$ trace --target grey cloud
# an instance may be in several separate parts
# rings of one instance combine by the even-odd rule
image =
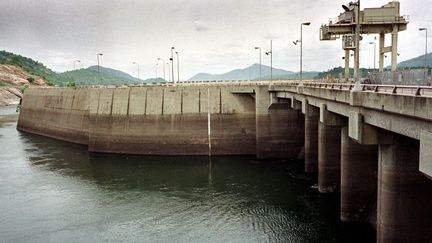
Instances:
[[[205,22],[201,21],[195,21],[194,24],[195,30],[199,32],[203,32],[211,30],[211,29]]]

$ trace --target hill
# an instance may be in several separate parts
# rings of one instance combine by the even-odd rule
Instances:
[[[104,67],[100,67],[100,75],[97,70],[97,66],[92,66],[86,69],[82,69],[60,73],[54,72],[41,63],[32,59],[6,51],[0,51],[0,65],[7,65],[10,67],[16,66],[28,73],[29,78],[31,75],[31,80],[45,80],[43,82],[48,85],[54,85],[63,86],[79,84],[80,85],[105,84],[115,84],[113,85],[136,83],[149,82],[153,82],[153,80],[147,81],[140,80],[133,77],[126,73],[117,70]],[[13,73],[9,67],[10,74],[14,74]]]
[[[405,61],[400,62],[398,65],[399,68],[423,68],[424,66],[424,61],[425,55],[422,55]],[[426,56],[427,64],[428,67],[432,67],[432,53],[428,53]]]
[[[209,81],[214,80],[259,80],[260,76],[260,64],[254,64],[250,66],[243,69],[236,69],[223,74],[219,74],[199,73],[190,78],[189,80]],[[276,68],[273,67],[272,73],[273,79],[293,79],[298,78],[298,73]],[[270,67],[262,64],[261,68],[262,76],[262,80],[266,80],[270,79]],[[306,78],[311,78],[315,76],[319,72],[303,72],[303,76]]]
[[[343,78],[345,73],[344,68],[339,66],[339,67],[334,68],[323,72],[319,72],[314,78],[315,79],[322,79],[331,78],[335,79],[339,78]],[[375,69],[360,68],[360,73],[361,77],[367,77],[368,73],[376,71]],[[352,68],[350,68],[350,76],[351,78],[354,74],[354,69]]]
[[[97,70],[97,66],[92,66],[85,69],[81,69],[70,71],[65,72],[59,74],[63,83],[73,83],[77,85],[101,84],[105,85],[108,84],[117,85],[122,84],[126,84],[141,83],[146,81],[135,78],[126,73],[113,69],[100,66],[100,74]]]
[[[0,51],[0,64],[7,65],[16,66],[22,68],[26,72],[30,74],[41,78],[42,79],[46,80],[49,85],[52,85],[61,82],[57,74],[53,71],[45,66],[41,63],[29,58],[19,55],[5,51]]]
[[[99,69],[101,73],[104,73],[122,79],[140,82],[142,82],[142,80],[136,78],[124,72],[110,68],[99,66]],[[94,65],[96,66],[91,66],[86,69],[90,70],[98,71],[98,66]]]

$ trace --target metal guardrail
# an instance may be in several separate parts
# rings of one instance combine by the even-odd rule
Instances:
[[[418,86],[396,85],[391,85],[369,84],[361,84],[362,89],[361,92],[383,93],[385,94],[398,95],[413,96],[432,97],[432,86]],[[350,91],[354,89],[354,83],[331,83],[309,82],[304,82],[303,85],[304,87],[319,88],[335,90],[341,90]]]
[[[380,23],[406,23],[409,21],[405,18],[410,18],[406,15],[402,16],[395,16],[381,15],[383,16],[377,15],[373,15],[375,16],[365,16],[362,21],[362,25],[363,24],[373,23],[371,24]]]
[[[298,80],[254,81],[232,80],[234,81],[216,81],[212,82],[206,81],[187,81],[174,84],[175,83],[152,84],[130,85],[104,86],[100,85],[82,86],[77,88],[84,88],[88,87],[93,88],[112,88],[145,87],[194,87],[211,86],[218,87],[222,86],[227,87],[247,87],[261,85],[268,85],[274,89],[276,86],[299,87],[300,83]],[[397,85],[373,84],[361,84],[361,92],[368,92],[395,95],[416,96],[432,98],[432,86]],[[307,88],[329,89],[333,90],[350,91],[354,89],[354,83],[338,83],[318,82],[310,80],[304,80],[300,85]],[[275,91],[285,91],[283,90],[272,90]]]
[[[367,78],[371,85],[372,84],[395,85],[421,86],[430,86],[431,84],[430,76],[428,74],[428,70],[422,69],[409,69],[405,70],[391,71],[377,72],[373,72],[368,74]]]

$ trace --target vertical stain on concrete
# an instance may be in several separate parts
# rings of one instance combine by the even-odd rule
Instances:
[[[198,100],[198,113],[201,113],[201,89],[199,89],[199,92],[198,97],[199,95]]]
[[[223,113],[222,112],[222,91],[223,90],[219,89],[219,114]]]
[[[164,115],[164,103],[165,99],[164,101],[165,97],[165,89],[162,89],[162,99],[161,104],[162,102],[161,109],[161,115]]]
[[[110,115],[112,115],[114,100],[114,93],[113,91],[111,98],[111,102]]]
[[[210,88],[208,88],[207,91],[207,119],[208,141],[208,155],[210,158],[211,154],[211,118],[210,101]]]
[[[148,89],[146,89],[145,92],[145,102],[144,107],[145,105],[144,114],[145,116],[147,113],[147,109],[148,99],[147,101],[148,93]]]
[[[183,114],[183,89],[181,89],[181,100],[180,109],[180,113]]]
[[[129,116],[129,112],[130,102],[130,97],[131,89],[133,88],[129,88],[128,93],[128,99],[127,104],[126,115]]]

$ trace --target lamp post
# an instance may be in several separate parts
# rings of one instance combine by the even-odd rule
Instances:
[[[179,75],[179,54],[177,50],[175,53],[177,57],[177,82],[180,82]]]
[[[176,47],[171,47],[171,59],[170,57],[171,65],[171,72],[172,82],[176,83],[175,82],[174,77],[174,64],[173,55],[173,51],[175,48]]]
[[[308,26],[312,23],[308,22],[304,22],[306,23],[301,23],[300,28],[301,32],[300,30],[300,82],[302,82],[302,77],[303,61],[303,57],[302,52],[303,54],[303,49],[302,32],[303,26]]]
[[[300,24],[300,39],[293,42],[296,46],[299,42],[300,44],[300,71],[299,75],[300,79],[300,85],[302,85],[302,78],[303,60],[303,42],[302,40],[303,36],[302,32],[303,34],[302,28],[303,30],[303,26],[308,26],[312,23],[308,22],[305,22]]]
[[[78,62],[82,62],[79,60],[74,60],[73,63],[73,70],[75,70],[75,64]]]
[[[270,51],[266,52],[265,53],[265,54],[270,56],[270,81],[272,81],[272,40],[270,40]]]
[[[374,60],[373,58],[374,62],[373,60],[374,64],[373,66],[374,68],[374,72],[376,68],[376,41],[373,42],[369,42],[370,45],[372,45],[373,43],[374,47]]]
[[[428,29],[426,28],[419,28],[419,31],[425,31],[425,55],[424,60],[425,76],[425,81],[426,79],[427,66],[427,50],[428,34]]]
[[[136,62],[132,62],[132,64],[136,64],[137,66],[137,76],[139,80],[140,78],[140,74],[139,63]]]
[[[357,6],[355,17],[356,24],[355,31],[355,46],[354,67],[354,74],[355,84],[353,90],[354,91],[359,92],[357,91],[361,91],[360,74],[359,70],[360,64],[360,13],[360,9],[361,5],[360,4],[360,0],[358,0],[356,4]]]
[[[259,50],[259,66],[260,64],[259,69],[259,80],[261,83],[262,76],[262,72],[261,57],[261,47],[256,47],[253,49]]]
[[[157,58],[158,61],[162,61],[163,67],[163,79],[166,80],[165,71],[165,60],[162,58]]]
[[[97,65],[99,76],[100,74],[100,64],[99,57],[104,55],[102,53],[98,53],[97,56]]]

